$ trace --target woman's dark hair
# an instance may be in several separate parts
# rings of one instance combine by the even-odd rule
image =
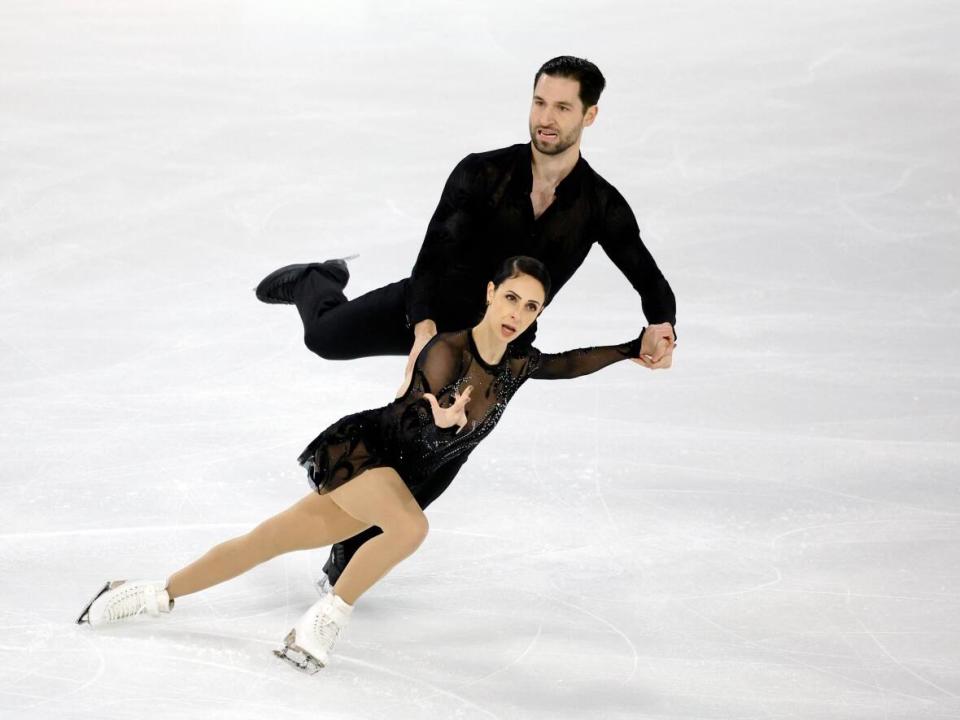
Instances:
[[[546,74],[552,77],[563,77],[579,81],[579,97],[584,107],[584,113],[590,107],[596,105],[605,86],[605,79],[598,67],[588,60],[572,56],[559,56],[545,62],[536,73],[534,81],[534,89],[542,74]]]
[[[550,299],[551,282],[549,272],[542,262],[532,257],[526,256],[513,256],[504,261],[492,279],[494,286],[499,287],[505,280],[516,277],[521,274],[525,274],[535,278],[543,285],[545,297],[544,304]]]

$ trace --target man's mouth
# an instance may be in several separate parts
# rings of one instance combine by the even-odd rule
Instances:
[[[543,139],[552,141],[558,139],[558,132],[554,130],[547,130],[542,128],[538,128],[537,133],[538,137]]]

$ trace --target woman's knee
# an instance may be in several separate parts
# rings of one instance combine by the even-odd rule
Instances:
[[[414,552],[425,540],[429,532],[429,522],[422,512],[418,514],[411,514],[392,524],[387,532],[394,536],[394,540],[398,542],[410,553]]]

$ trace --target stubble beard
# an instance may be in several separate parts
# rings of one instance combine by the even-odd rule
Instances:
[[[533,146],[540,152],[546,155],[558,155],[566,151],[576,143],[580,135],[581,128],[575,129],[565,136],[558,134],[558,139],[556,143],[551,145],[542,144],[537,135],[537,128],[534,126],[530,126],[530,135]]]

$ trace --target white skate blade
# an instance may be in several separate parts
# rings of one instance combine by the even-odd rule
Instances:
[[[89,624],[89,612],[95,601],[105,593],[125,583],[124,579],[115,581],[108,581],[103,586],[89,602],[76,620],[76,624]]]
[[[325,666],[312,655],[295,644],[295,630],[291,630],[285,639],[283,648],[273,651],[274,655],[284,660],[297,669],[312,675],[316,673]]]

